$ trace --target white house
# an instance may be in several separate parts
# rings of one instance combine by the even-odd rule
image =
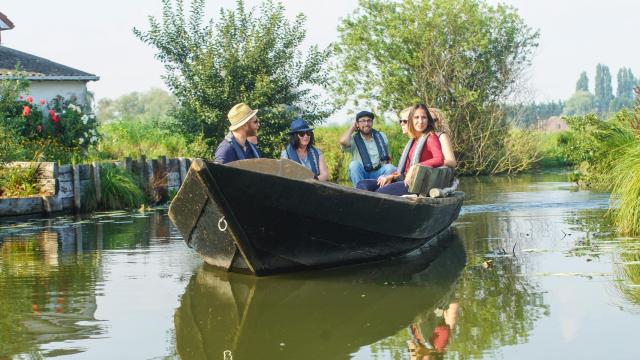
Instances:
[[[81,104],[87,100],[87,90],[86,85],[88,81],[95,81],[100,80],[98,76],[63,65],[40,57],[2,46],[0,36],[0,80],[9,79],[26,78],[30,83],[29,93],[23,95],[31,95],[37,102],[41,99],[48,101],[58,95],[68,97],[75,94]],[[8,18],[0,12],[0,31],[12,29],[14,26]],[[16,66],[19,66],[19,72],[16,72]]]

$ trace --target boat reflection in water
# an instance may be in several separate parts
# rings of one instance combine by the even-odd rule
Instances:
[[[226,356],[235,359],[345,359],[362,347],[394,335],[402,329],[409,329],[427,314],[437,312],[440,307],[449,303],[466,260],[463,244],[454,231],[449,231],[429,249],[419,249],[410,255],[381,263],[321,271],[263,278],[225,272],[203,265],[191,279],[174,317],[178,355],[183,359],[220,359]],[[439,251],[434,251],[433,246],[439,247]]]

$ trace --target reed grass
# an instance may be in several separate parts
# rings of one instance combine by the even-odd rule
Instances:
[[[143,191],[138,187],[136,179],[133,176],[122,169],[115,166],[103,166],[101,169],[101,200],[98,206],[103,209],[119,209],[128,208],[133,209],[137,208],[145,202],[145,197]]]
[[[614,223],[622,233],[630,235],[640,235],[640,138],[636,138],[634,142],[626,145],[618,151],[619,155],[613,166],[608,179],[612,186],[612,195],[618,202],[618,207],[610,210],[610,213],[613,217]]]

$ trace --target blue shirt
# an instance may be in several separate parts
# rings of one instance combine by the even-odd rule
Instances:
[[[219,144],[215,152],[215,162],[225,164],[229,162],[246,159],[255,158],[259,158],[260,154],[255,146],[247,141],[245,143],[246,147],[243,149],[237,142],[233,136],[230,142],[227,137]],[[237,153],[234,149],[233,142],[239,146],[241,150],[241,154],[245,158],[240,158]],[[255,154],[254,152],[251,148],[255,149]]]

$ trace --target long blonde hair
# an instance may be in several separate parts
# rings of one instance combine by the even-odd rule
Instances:
[[[445,133],[450,136],[451,136],[451,132],[450,128],[446,122],[444,114],[440,109],[431,107],[430,106],[429,111],[431,114],[435,121],[434,128],[435,126],[435,131],[438,133]]]
[[[401,120],[409,120],[409,115],[411,111],[413,108],[413,106],[403,109],[400,113],[399,116],[400,121]]]

